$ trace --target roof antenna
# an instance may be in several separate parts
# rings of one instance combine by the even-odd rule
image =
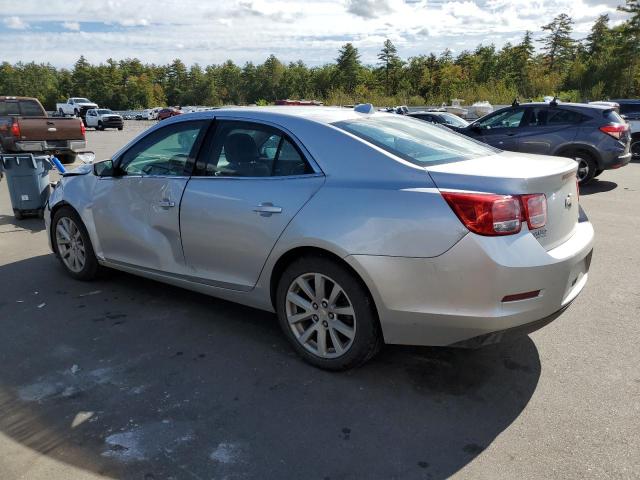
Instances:
[[[515,107],[519,106],[520,102],[519,103],[519,98],[517,97],[515,97],[513,101],[511,106],[514,107]]]

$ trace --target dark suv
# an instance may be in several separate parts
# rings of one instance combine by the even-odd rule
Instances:
[[[631,161],[629,125],[610,107],[594,105],[567,103],[554,103],[540,103],[514,104],[485,116],[464,128],[456,128],[459,132],[504,150],[574,158],[579,163],[578,178],[581,183],[587,183],[605,170],[622,167]]]
[[[617,99],[611,101],[618,103],[621,116],[626,120],[630,127],[631,135],[631,151],[634,160],[640,160],[640,100],[636,99]]]

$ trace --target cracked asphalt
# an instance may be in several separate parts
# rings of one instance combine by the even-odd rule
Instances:
[[[580,200],[597,231],[589,284],[569,310],[549,326],[517,341],[475,351],[387,346],[378,357],[360,369],[338,374],[320,371],[301,362],[284,341],[273,315],[118,272],[92,283],[77,282],[68,277],[49,251],[41,220],[13,220],[5,179],[0,186],[0,479],[50,480],[110,478],[139,479],[438,479],[450,477],[479,479],[640,478],[640,188],[640,163],[633,163],[622,169],[605,173],[591,186],[583,188]],[[105,159],[151,123],[126,121],[125,131],[88,132],[89,148]]]

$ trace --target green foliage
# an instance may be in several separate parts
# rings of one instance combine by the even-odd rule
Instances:
[[[577,101],[640,96],[640,0],[627,0],[619,10],[628,17],[620,24],[610,27],[608,14],[596,19],[588,36],[579,43],[571,37],[573,20],[563,13],[542,27],[541,52],[536,55],[532,33],[527,30],[520,43],[503,45],[499,50],[493,45],[479,45],[474,50],[464,51],[455,56],[447,49],[439,55],[418,55],[402,61],[393,42],[386,39],[378,55],[379,64],[372,66],[362,65],[357,47],[349,43],[341,46],[335,63],[309,68],[302,60],[285,64],[272,54],[258,66],[250,62],[240,67],[230,60],[218,65],[185,65],[179,58],[166,65],[144,64],[138,59],[109,60],[93,66],[82,55],[71,69],[57,69],[48,64],[0,62],[0,95],[36,96],[49,111],[70,96],[85,96],[104,106],[119,110],[170,105],[272,104],[278,99],[317,99],[331,106],[369,102],[379,106],[439,104],[458,97],[468,104],[478,100],[487,100],[495,104],[511,103],[514,98],[539,99],[546,95],[557,95],[560,99]]]

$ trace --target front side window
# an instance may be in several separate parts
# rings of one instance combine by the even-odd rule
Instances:
[[[524,114],[524,108],[518,108],[516,109],[511,109],[496,113],[497,114],[491,116],[476,123],[481,129],[488,130],[500,128],[518,128],[522,121]]]
[[[215,137],[213,147],[205,171],[207,176],[254,177],[288,176],[314,173],[311,167],[291,141],[281,132],[269,126],[254,123],[231,121],[220,121]]]
[[[495,154],[497,150],[449,130],[429,123],[402,116],[380,114],[364,118],[339,122],[332,124],[389,152],[415,164],[422,166],[429,164],[443,163]]]
[[[187,164],[189,159],[194,157],[204,134],[206,121],[195,121],[193,122],[181,122],[155,131],[130,148],[123,156],[119,166],[120,171],[126,175],[143,175],[176,176],[189,175]]]

